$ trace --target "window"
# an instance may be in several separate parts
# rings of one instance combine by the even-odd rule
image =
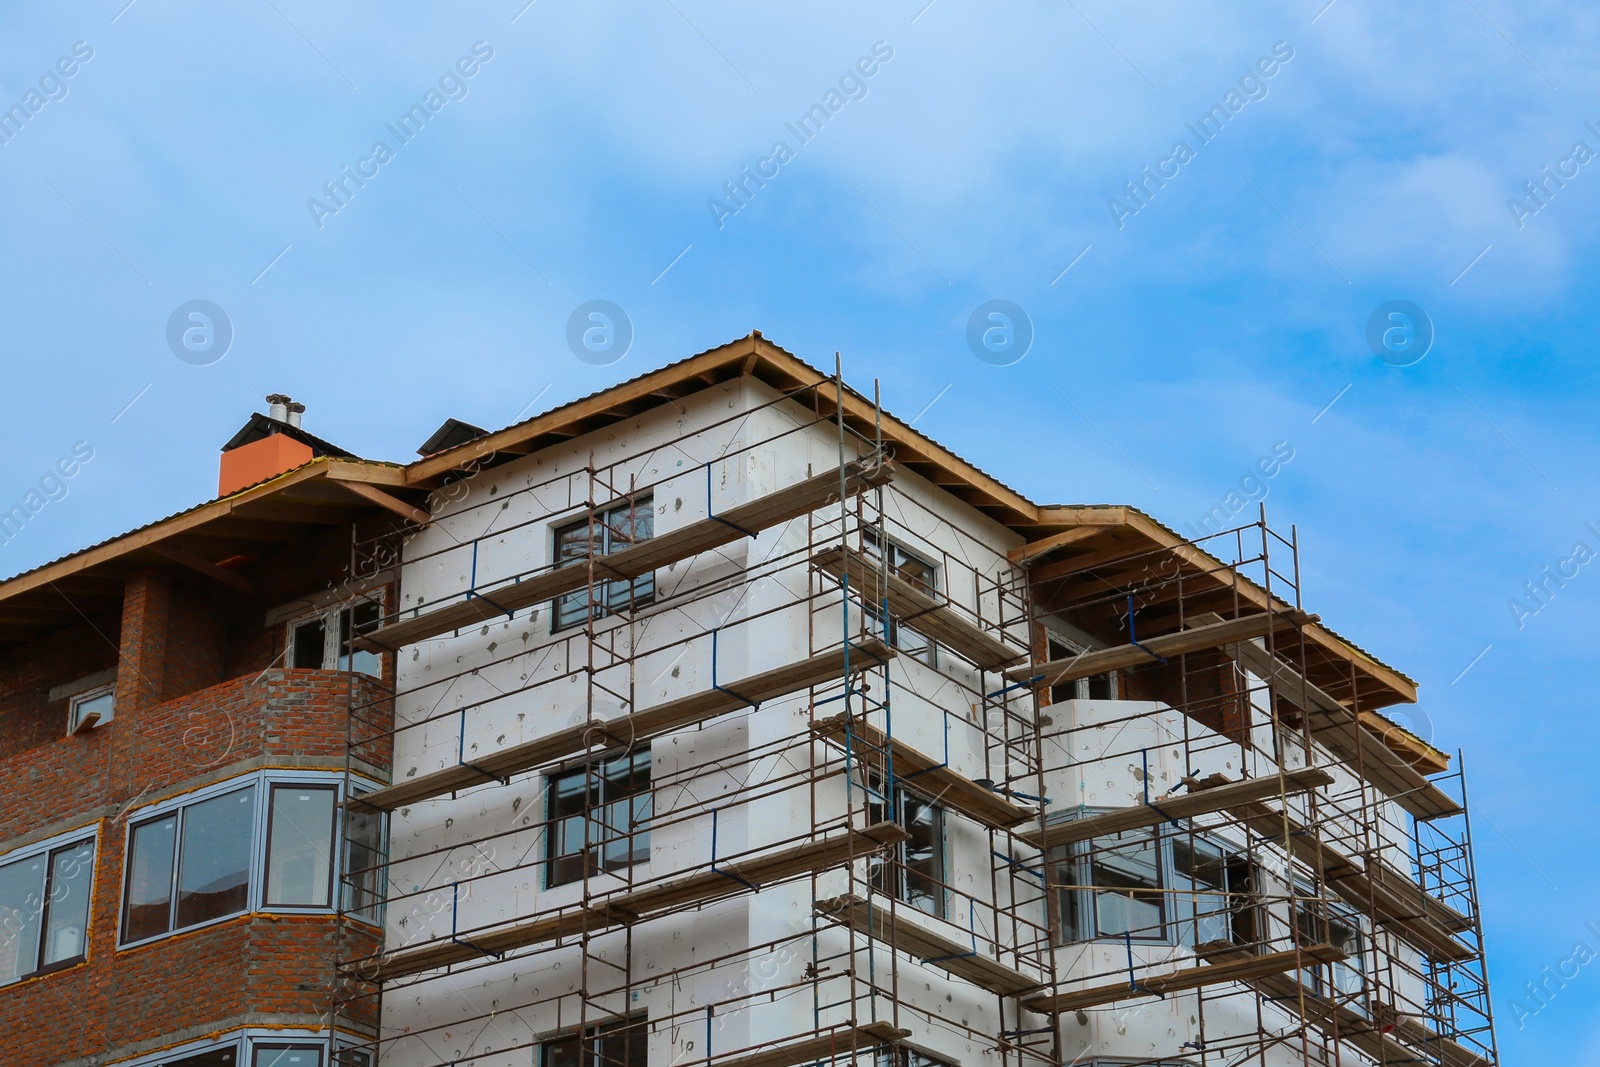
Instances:
[[[253,1057],[251,1067],[321,1067],[324,1047],[317,1044],[272,1044],[260,1043],[253,1046]]]
[[[306,669],[335,669],[381,677],[381,657],[372,652],[350,647],[351,640],[378,628],[382,619],[382,604],[374,600],[366,600],[349,606],[331,609],[289,624],[287,647],[287,667]]]
[[[597,557],[615,553],[653,538],[653,494],[646,493],[624,502],[594,513],[592,524],[588,517],[555,529],[554,555],[557,567],[581,565],[593,555]],[[562,595],[555,601],[553,628],[559,629],[583,623],[589,618],[602,618],[606,613],[638,608],[653,602],[655,589],[653,572],[630,579],[619,579],[597,582],[592,605],[588,588]]]
[[[242,786],[237,779],[171,805],[131,824],[122,918],[122,943],[134,943],[261,908],[326,910],[333,907],[334,862],[339,850],[338,830],[340,779],[330,774],[314,781],[286,781],[282,772],[264,772]],[[359,829],[363,845],[372,845],[383,824],[380,816],[351,814],[351,828]],[[375,872],[370,872],[363,908],[377,908]],[[372,867],[371,852],[352,847],[347,855]]]
[[[1068,680],[1050,686],[1051,704],[1076,699],[1105,700],[1115,699],[1114,672],[1107,672],[1085,678]],[[1049,661],[1071,658],[1080,654],[1083,650],[1052,635],[1048,640],[1047,649]]]
[[[1304,947],[1320,944],[1328,944],[1346,953],[1346,960],[1301,970],[1302,981],[1318,995],[1344,998],[1360,994],[1364,988],[1364,938],[1359,919],[1353,911],[1341,905],[1328,905],[1326,921],[1322,915],[1322,905],[1314,899],[1300,899],[1295,902],[1297,941]],[[1310,892],[1303,886],[1300,892]]]
[[[939,806],[916,794],[906,790],[897,782],[893,791],[895,821],[910,834],[910,838],[893,847],[887,860],[878,852],[868,861],[872,888],[892,895],[918,909],[941,918],[945,915],[945,865],[944,812]],[[886,820],[883,783],[875,774],[871,780],[868,820],[875,823]]]
[[[1191,947],[1221,940],[1247,946],[1258,941],[1259,910],[1253,899],[1255,873],[1249,861],[1224,844],[1184,833],[1161,835],[1155,827],[1098,838],[1085,844],[1056,848],[1051,854],[1049,870],[1059,941],[1066,943],[1110,937],[1168,941]]]
[[[18,859],[0,859],[0,985],[83,961],[87,947],[86,935],[93,880],[95,841],[91,838],[39,850]]]
[[[601,759],[553,776],[549,787],[547,842],[548,886],[562,885],[594,874],[620,870],[649,859],[649,823],[652,815],[651,754],[647,745],[635,751]]]
[[[330,786],[308,786],[289,784],[271,785],[271,801],[269,814],[265,905],[280,905],[325,907],[330,905],[337,788]]]
[[[74,734],[111,721],[114,716],[115,694],[113,684],[93,689],[70,698],[68,732]]]
[[[357,802],[351,805],[346,814],[344,846],[346,850],[343,909],[356,918],[378,923],[383,898],[382,865],[385,859],[385,813],[364,807]]]
[[[1178,943],[1191,948],[1214,942],[1231,942],[1241,946],[1257,942],[1257,910],[1251,898],[1254,887],[1251,867],[1246,859],[1202,838],[1179,835],[1173,839],[1174,904]]]
[[[875,528],[863,527],[863,541],[867,556],[875,562],[885,560],[888,570],[921,591],[931,594],[937,594],[937,569],[935,565],[919,557],[895,543],[886,539]],[[869,617],[879,622],[884,628],[886,642],[901,652],[930,665],[935,665],[937,648],[935,644],[917,632],[905,628],[898,620],[884,617],[881,603],[867,603],[863,606]]]
[[[544,1042],[540,1047],[539,1067],[647,1067],[648,1057],[646,1020],[640,1016],[589,1028],[581,1037],[576,1033]]]
[[[238,1067],[238,1047],[235,1042],[229,1045],[160,1061],[161,1067]]]

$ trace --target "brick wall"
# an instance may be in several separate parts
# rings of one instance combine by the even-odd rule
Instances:
[[[301,1024],[327,1020],[337,925],[331,916],[250,915],[120,952],[116,950],[127,821],[146,804],[262,766],[343,768],[352,680],[336,672],[262,668],[260,628],[233,624],[254,646],[242,657],[222,612],[201,592],[177,586],[164,573],[144,570],[127,578],[122,617],[73,628],[0,657],[0,815],[0,849],[80,826],[100,829],[87,963],[0,989],[0,1032],[9,1035],[0,1060],[7,1067],[41,1067],[89,1056],[109,1060],[163,1046],[170,1035],[249,1014]],[[83,735],[66,736],[67,699],[49,700],[50,688],[113,666],[117,668],[115,719]],[[384,684],[356,675],[353,698],[380,724],[391,712]],[[359,957],[377,951],[375,936],[348,925],[345,953]],[[386,774],[387,745],[366,746],[365,756]],[[227,671],[243,666],[249,671],[228,679]]]

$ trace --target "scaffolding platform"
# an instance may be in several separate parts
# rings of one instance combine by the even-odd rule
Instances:
[[[1024,998],[1020,1004],[1025,1009],[1047,1015],[1105,1005],[1146,996],[1157,996],[1232,981],[1249,981],[1312,965],[1342,961],[1347,955],[1333,946],[1325,944],[1258,955],[1241,951],[1237,958],[1214,955],[1207,958],[1218,961],[1184,968],[1145,978],[1129,979],[1048,996]],[[1223,945],[1233,949],[1232,943],[1214,943],[1196,950],[1200,952]]]
[[[713,860],[711,868],[594,898],[547,915],[506,926],[454,935],[347,965],[346,970],[370,981],[386,981],[493,956],[545,942],[644,921],[666,911],[693,908],[858,859],[885,846],[901,843],[910,836],[895,823],[885,822],[777,851],[729,861]]]
[[[893,469],[886,463],[858,459],[846,464],[842,474],[837,470],[815,476],[675,530],[668,531],[620,551],[587,560],[602,580],[627,580],[771,528],[839,501],[841,484],[849,495],[890,482]],[[473,590],[441,607],[427,605],[423,613],[397,619],[351,642],[356,647],[381,654],[398,651],[402,647],[511,614],[523,608],[583,589],[590,584],[590,568],[582,558],[520,580],[494,586],[484,593]]]
[[[1490,1061],[1462,1045],[1434,1033],[1413,1020],[1395,1021],[1393,1010],[1379,1011],[1380,1005],[1372,1004],[1370,1012],[1320,996],[1303,984],[1295,974],[1275,973],[1247,980],[1258,993],[1293,1015],[1303,1010],[1305,1020],[1352,1046],[1381,1064],[1429,1067],[1441,1061],[1448,1067],[1490,1067]],[[1219,965],[1254,958],[1247,949],[1231,946],[1218,946],[1206,954]]]
[[[1304,711],[1313,737],[1416,818],[1425,820],[1461,814],[1462,807],[1391,748],[1336,698],[1311,683],[1296,669],[1268,651],[1247,642],[1229,644],[1224,651],[1248,671],[1273,685],[1276,694]]]
[[[1008,680],[1048,686],[1117,670],[1161,662],[1167,658],[1263,636],[1276,630],[1283,630],[1318,622],[1318,616],[1288,609],[1288,611],[1255,613],[1231,620],[1223,620],[1110,648],[1087,651],[1076,655],[1006,672]]]
[[[764,1048],[717,1063],[717,1067],[794,1067],[828,1062],[838,1057],[876,1049],[903,1041],[911,1036],[911,1031],[898,1028],[883,1020],[857,1025],[853,1023],[821,1033],[801,1041]]]
[[[1025,660],[1027,653],[1009,646],[968,620],[936,596],[893,573],[883,574],[877,562],[857,550],[835,546],[813,556],[813,566],[837,579],[845,579],[867,604],[876,605],[887,601],[888,613],[901,623],[985,669],[997,669]]]
[[[833,649],[800,661],[682,697],[611,720],[595,719],[479,757],[472,764],[462,763],[391,785],[356,798],[353,803],[390,811],[411,803],[445,796],[461,789],[502,779],[581,754],[597,746],[624,745],[658,736],[810,687],[831,682],[891,660],[897,652],[873,638],[859,644]]]
[[[816,914],[839,922],[857,932],[869,936],[907,953],[922,962],[1002,996],[1018,996],[1035,991],[1045,983],[983,954],[974,945],[964,945],[913,920],[902,921],[882,904],[852,894],[817,901],[814,907]]]
[[[1395,928],[1400,936],[1430,954],[1456,962],[1473,958],[1477,951],[1454,937],[1455,931],[1472,928],[1466,918],[1413,883],[1410,888],[1396,891],[1395,881],[1405,876],[1379,863],[1370,867],[1315,838],[1299,820],[1258,801],[1231,809],[1250,831],[1282,848],[1286,828],[1288,835],[1287,851],[1314,871],[1321,871],[1325,882],[1350,905],[1372,916],[1374,920]]]
[[[1088,817],[1051,823],[1042,830],[1029,830],[1017,836],[1042,851],[1124,831],[1158,825],[1165,822],[1226,810],[1253,801],[1305,791],[1330,784],[1334,778],[1326,770],[1304,768],[1282,774],[1209,785],[1200,782],[1191,792],[1158,798],[1152,801]]]
[[[986,826],[1005,831],[1038,816],[1037,809],[1015,804],[996,792],[952,770],[945,761],[935,759],[884,732],[861,717],[850,717],[842,714],[812,723],[812,731],[843,746],[847,733],[871,752],[886,752],[892,757],[895,781],[933,797],[943,806],[959,811]]]

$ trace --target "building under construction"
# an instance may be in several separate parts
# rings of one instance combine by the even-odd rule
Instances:
[[[753,334],[494,433],[452,420],[403,469],[342,455],[278,411],[247,428],[248,478],[220,498],[304,507],[282,494],[330,481],[348,512],[318,535],[346,556],[315,601],[323,629],[285,631],[279,655],[340,681],[337,842],[326,851],[340,887],[327,895],[325,1010],[271,1023],[298,1038],[314,1067],[778,1067],[870,1061],[876,1067],[1104,1065],[1497,1065],[1461,764],[1382,713],[1416,700],[1415,683],[1325,626],[1301,597],[1297,537],[1265,517],[1192,541],[1130,507],[1034,504],[887,413],[870,397]],[[92,1053],[72,1062],[207,1067],[245,1063],[231,1021],[205,1036]],[[162,558],[223,585],[259,565],[172,542]],[[40,586],[0,584],[0,625]],[[270,871],[248,914],[271,913]],[[204,1059],[232,1040],[241,1059]]]

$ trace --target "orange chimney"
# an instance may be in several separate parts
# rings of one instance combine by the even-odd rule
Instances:
[[[269,405],[269,415],[256,413],[222,448],[219,482],[219,496],[226,496],[296,468],[315,458],[324,456],[356,458],[353,454],[307,432],[301,424],[305,406],[282,394],[271,394],[266,399]]]
[[[282,433],[277,433],[223,452],[221,458],[218,495],[225,496],[295,468],[315,458],[310,446]]]

